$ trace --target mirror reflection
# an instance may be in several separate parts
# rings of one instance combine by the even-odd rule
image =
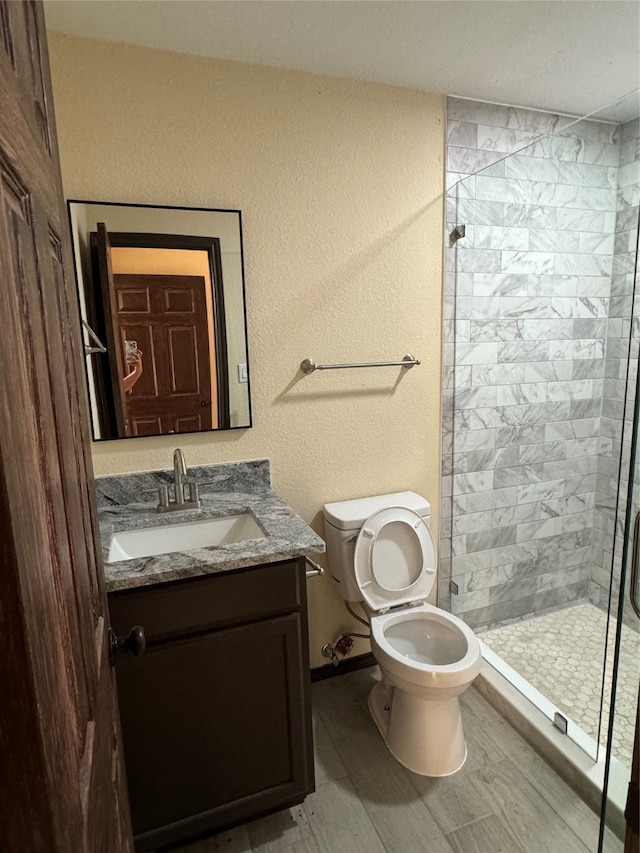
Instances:
[[[240,211],[194,209],[72,200],[68,204],[86,356],[86,369],[94,440],[100,440],[247,427],[251,425]]]

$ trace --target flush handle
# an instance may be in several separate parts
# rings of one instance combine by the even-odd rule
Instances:
[[[321,576],[325,574],[324,568],[310,558],[306,556],[304,558],[305,562],[310,568],[306,570],[306,577],[309,578],[316,576]]]
[[[126,637],[119,637],[110,629],[109,640],[110,638],[110,660],[113,665],[118,657],[123,654],[130,653],[138,657],[146,651],[146,639],[144,629],[139,625],[131,628],[131,629]]]

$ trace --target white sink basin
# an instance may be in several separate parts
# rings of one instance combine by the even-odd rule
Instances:
[[[120,561],[200,548],[230,544],[251,539],[265,538],[266,534],[258,523],[249,512],[234,515],[150,528],[117,532],[112,537],[107,562],[112,563]]]

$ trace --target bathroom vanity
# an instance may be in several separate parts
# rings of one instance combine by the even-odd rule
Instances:
[[[268,462],[191,468],[190,476],[213,483],[202,494],[202,509],[159,517],[152,507],[131,501],[150,477],[161,482],[167,471],[96,480],[112,629],[118,638],[126,637],[133,626],[143,626],[146,643],[144,654],[136,654],[135,634],[130,636],[130,649],[120,648],[114,656],[132,817],[137,851],[157,850],[300,802],[314,789],[309,677],[305,556],[324,550],[324,544],[268,486]],[[114,536],[125,530],[153,531],[167,525],[184,524],[250,514],[264,535],[211,546],[108,562]]]

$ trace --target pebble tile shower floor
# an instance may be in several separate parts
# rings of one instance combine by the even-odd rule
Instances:
[[[607,633],[607,613],[590,604],[581,604],[479,633],[479,637],[510,666],[527,680],[594,739],[598,738],[598,721],[601,697],[605,637]],[[623,624],[617,689],[616,722],[613,737],[613,754],[627,766],[631,765],[640,663],[640,636],[632,629]],[[606,744],[616,623],[613,619],[608,632],[605,696],[601,742]]]

